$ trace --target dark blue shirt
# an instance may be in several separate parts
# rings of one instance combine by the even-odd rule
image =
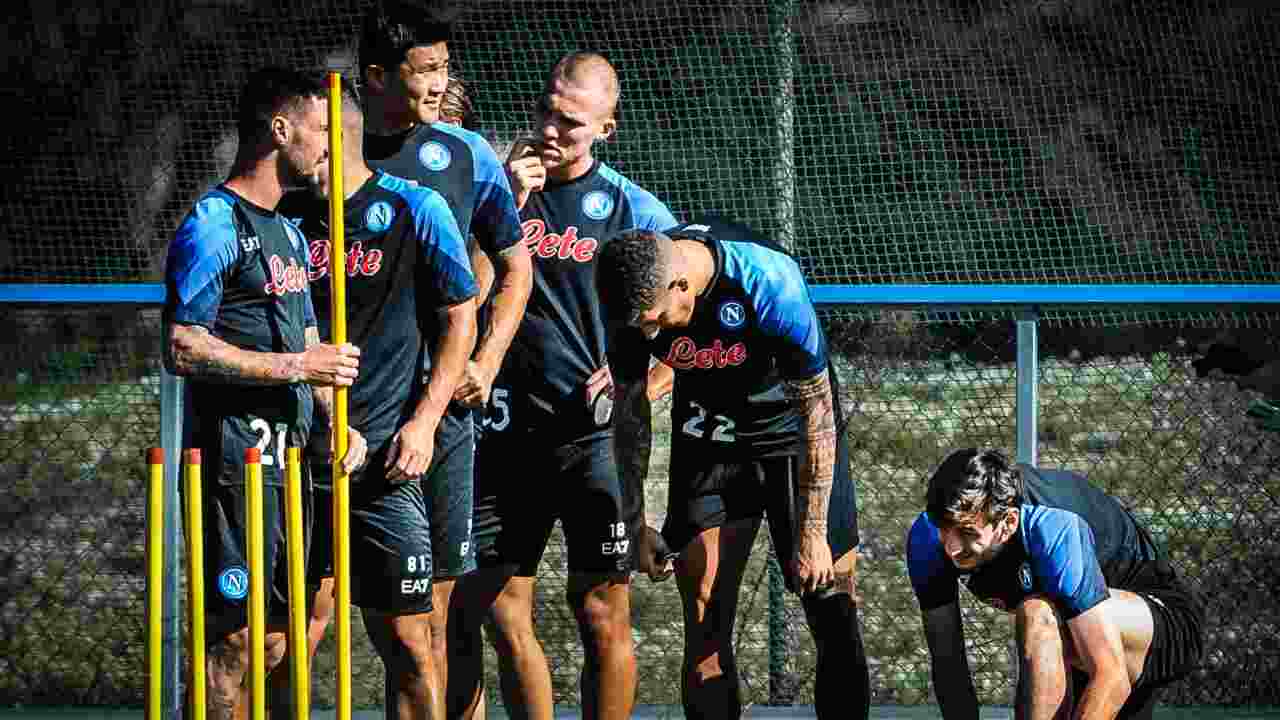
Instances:
[[[907,537],[908,570],[921,609],[929,610],[958,601],[957,583],[963,583],[980,601],[1006,611],[1014,611],[1026,598],[1036,593],[1050,599],[1067,620],[1078,616],[1109,597],[1108,587],[1133,591],[1163,588],[1176,580],[1173,571],[1159,551],[1150,535],[1117,500],[1089,484],[1083,477],[1067,471],[1038,470],[1022,465],[1025,501],[1021,507],[1019,528],[995,559],[969,573],[961,573],[944,553],[937,528],[923,512],[915,521]]]
[[[349,396],[351,424],[364,434],[371,450],[377,450],[409,419],[422,393],[422,367],[429,367],[431,350],[437,345],[439,330],[436,311],[474,297],[477,290],[464,242],[448,206],[440,194],[385,173],[378,172],[345,200],[344,212],[346,259],[346,301],[348,341],[361,349],[361,370]],[[331,292],[328,202],[309,193],[294,193],[282,202],[281,211],[297,221],[309,239],[312,270],[310,276],[322,340],[331,338]]]
[[[670,229],[671,236],[703,243],[715,258],[715,274],[696,302],[688,326],[663,330],[652,341],[645,341],[638,330],[620,331],[631,340],[620,339],[616,353],[611,347],[611,357],[642,354],[654,356],[675,370],[672,409],[672,452],[727,453],[739,458],[796,453],[802,440],[799,408],[785,393],[784,381],[809,379],[829,368],[827,344],[803,275],[795,260],[780,247],[741,224],[713,216]]]
[[[418,126],[404,133],[386,136],[367,134],[365,138],[365,154],[370,166],[434,190],[446,199],[463,239],[473,234],[486,254],[495,256],[520,241],[520,216],[503,166],[486,140],[478,134],[450,124],[439,122],[429,126]]]
[[[215,337],[244,350],[277,353],[300,353],[306,349],[305,330],[317,324],[307,283],[308,261],[304,237],[275,212],[253,205],[222,185],[202,195],[179,227],[169,248],[166,264],[166,321],[205,327]],[[275,386],[250,386],[193,378],[190,383],[194,414],[260,417],[306,428],[310,423],[312,407],[311,391],[301,383]]]
[[[533,285],[523,321],[516,334],[497,384],[526,397],[556,419],[552,421],[566,440],[598,432],[582,393],[589,376],[605,364],[606,332],[595,289],[593,259],[600,244],[616,233],[630,229],[667,230],[676,221],[664,203],[603,163],[597,162],[587,174],[568,182],[550,182],[539,192],[532,193],[521,213],[524,240],[532,256],[534,271]]]

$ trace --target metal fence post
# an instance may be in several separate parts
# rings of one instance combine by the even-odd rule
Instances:
[[[1038,402],[1038,325],[1039,311],[1035,307],[1022,310],[1016,322],[1017,347],[1016,352],[1016,404],[1017,462],[1035,465],[1038,460],[1038,435],[1037,424]]]
[[[165,453],[164,464],[165,520],[163,605],[162,622],[164,676],[162,690],[162,716],[176,720],[182,718],[183,688],[182,669],[183,665],[182,604],[180,597],[183,568],[179,551],[183,536],[183,516],[181,510],[179,483],[182,445],[183,380],[162,368],[160,379],[160,440]]]
[[[795,0],[773,0],[769,5],[770,44],[775,64],[773,103],[775,113],[777,156],[774,168],[776,240],[785,249],[793,252],[795,240],[794,215],[795,210],[794,101],[795,46],[791,23]],[[769,705],[791,705],[794,701],[794,685],[788,671],[792,631],[786,620],[786,593],[780,563],[789,559],[777,557],[776,552],[771,555],[768,565],[768,623]]]

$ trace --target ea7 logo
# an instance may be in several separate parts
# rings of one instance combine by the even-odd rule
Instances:
[[[409,595],[424,594],[430,591],[430,578],[422,578],[420,579],[403,579],[400,583],[400,591],[402,595]]]
[[[601,549],[602,555],[626,555],[629,548],[629,540],[624,539],[612,542],[604,542]]]
[[[246,235],[239,238],[240,245],[244,253],[250,253],[261,249],[261,243],[260,238],[256,235]]]

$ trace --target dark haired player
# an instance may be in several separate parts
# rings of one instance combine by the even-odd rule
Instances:
[[[365,349],[366,369],[350,392],[352,424],[362,432],[369,446],[369,464],[351,478],[352,602],[362,608],[365,627],[387,670],[387,708],[390,717],[444,717],[445,699],[432,651],[433,569],[439,549],[432,544],[432,522],[423,488],[448,484],[460,467],[468,471],[473,449],[467,436],[442,432],[442,420],[475,343],[475,287],[464,243],[445,199],[434,191],[369,168],[363,160],[363,113],[353,90],[346,89],[343,106],[346,263],[347,318],[352,339]],[[297,216],[310,241],[313,286],[322,337],[330,333],[330,243],[328,223],[328,182],[321,182],[319,194],[289,195],[281,211]],[[312,551],[322,570],[332,571],[332,522],[327,515],[317,518],[317,547]],[[317,486],[331,487],[331,476],[322,476],[317,464]],[[428,382],[421,383],[423,365],[428,368]],[[331,504],[328,492],[317,497]],[[328,445],[322,437],[312,445]]]
[[[567,601],[577,621],[586,656],[582,676],[582,713],[587,718],[629,718],[635,697],[636,671],[630,616],[631,537],[638,505],[620,491],[610,442],[605,357],[605,333],[595,294],[592,260],[608,236],[627,228],[666,228],[676,223],[668,209],[652,195],[593,157],[592,145],[610,137],[617,127],[618,77],[608,60],[594,53],[573,53],[559,60],[550,72],[533,118],[537,136],[517,144],[506,166],[521,210],[524,241],[534,258],[534,287],[524,318],[495,387],[493,408],[477,457],[476,536],[479,571],[463,581],[468,627],[478,631],[483,613],[491,609],[504,700],[509,713],[549,719],[553,710],[550,670],[533,628],[535,575],[555,521],[561,521],[568,549]],[[481,682],[479,662],[473,666],[473,683]]]
[[[273,582],[268,592],[267,659],[278,660],[286,641],[287,580],[282,490],[285,446],[303,446],[312,429],[313,403],[321,410],[318,426],[325,427],[332,385],[350,386],[358,373],[359,353],[354,345],[334,346],[320,343],[307,281],[307,249],[303,237],[274,210],[286,188],[315,185],[327,166],[326,82],[323,76],[269,68],[252,74],[240,96],[238,116],[239,149],[228,180],[201,197],[178,229],[167,253],[165,321],[167,369],[189,378],[185,446],[202,449],[202,474],[207,480],[202,501],[207,559],[208,717],[227,720],[247,708],[243,683],[249,656],[247,613],[248,575],[244,544],[243,460],[246,448],[260,448],[265,489],[265,575]],[[362,463],[364,447],[355,433],[344,464],[352,469]]]
[[[684,607],[685,631],[683,702],[688,717],[737,718],[742,712],[732,641],[739,586],[762,518],[767,512],[773,542],[790,590],[799,594],[817,647],[816,710],[820,718],[868,717],[869,677],[854,597],[857,532],[855,487],[849,473],[847,445],[825,339],[799,267],[782,249],[740,224],[718,217],[660,232],[630,231],[609,239],[597,257],[596,288],[611,329],[609,355],[618,401],[613,427],[619,471],[626,495],[643,501],[650,451],[650,408],[646,377],[651,356],[674,369],[668,514],[661,534],[644,526],[638,539],[638,564],[653,579],[665,579],[674,570]]]
[[[907,537],[908,570],[921,610],[931,658],[935,691],[946,720],[978,718],[978,704],[967,662],[958,598],[958,584],[964,584],[977,599],[1014,615],[1020,667],[1015,712],[1018,718],[1150,718],[1160,689],[1195,669],[1203,650],[1204,609],[1201,599],[1181,581],[1149,534],[1120,503],[1074,473],[1012,465],[998,450],[970,448],[950,454],[929,481],[925,510],[915,521]]]
[[[439,427],[439,444],[454,447],[473,446],[473,417],[489,403],[492,385],[524,311],[530,290],[532,271],[528,253],[520,239],[519,218],[506,174],[491,147],[479,134],[439,120],[448,91],[450,26],[435,20],[421,6],[389,0],[379,0],[366,13],[359,40],[358,61],[363,82],[366,128],[364,139],[365,158],[371,167],[438,192],[448,203],[462,237],[476,239],[469,249],[472,265],[493,273],[493,290],[477,297],[482,306],[475,350]],[[434,562],[432,636],[436,670],[446,678],[456,654],[448,647],[458,625],[449,621],[452,592],[457,578],[475,569],[475,558],[471,532],[474,477],[471,454],[459,455],[447,472],[434,473],[424,490],[431,520]],[[318,640],[332,613],[331,592],[322,592],[313,613],[313,638]],[[478,696],[449,693],[449,707],[473,705]],[[331,577],[322,582],[331,588]]]

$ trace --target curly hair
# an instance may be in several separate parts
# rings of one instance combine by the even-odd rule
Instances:
[[[640,314],[654,306],[659,299],[662,290],[661,286],[670,260],[670,239],[660,232],[640,229],[631,229],[615,235],[598,250],[595,261],[595,280],[602,307],[610,319],[630,325],[636,322]]]
[[[951,453],[930,478],[926,498],[926,511],[931,521],[939,527],[951,524],[962,518],[981,512],[988,522],[994,522],[1022,504],[1023,484],[1020,470],[1010,462],[1002,452],[990,448],[967,448]]]
[[[444,122],[454,124],[469,130],[476,130],[474,109],[467,83],[460,76],[449,74],[447,85],[440,107],[440,119]]]

